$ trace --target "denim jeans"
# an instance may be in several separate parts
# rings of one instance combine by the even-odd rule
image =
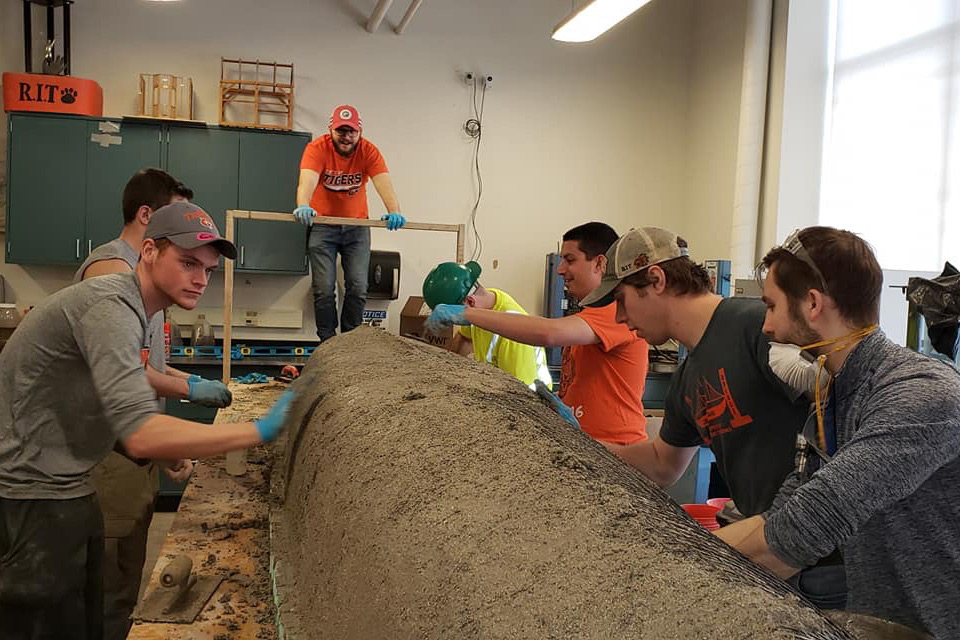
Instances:
[[[336,255],[340,253],[344,276],[344,297],[339,325],[341,332],[351,331],[362,323],[362,315],[366,302],[370,253],[370,231],[369,227],[330,225],[313,225],[309,237],[308,243],[317,333],[322,342],[336,335],[337,324],[336,277]]]
[[[847,588],[844,564],[820,565],[807,568],[791,577],[788,582],[811,602],[821,609],[845,610],[847,598]]]

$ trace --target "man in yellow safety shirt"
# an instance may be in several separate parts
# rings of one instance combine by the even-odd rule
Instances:
[[[493,332],[474,326],[462,326],[455,332],[452,350],[466,357],[473,356],[476,361],[490,363],[533,388],[535,380],[539,379],[549,387],[553,384],[546,363],[545,351],[542,347],[529,345],[504,338]],[[465,264],[450,262],[441,263],[428,274],[423,285],[424,300],[432,310],[438,304],[461,304],[472,307],[507,313],[527,315],[523,307],[504,291],[484,287],[477,282],[482,269],[478,263],[471,261]]]

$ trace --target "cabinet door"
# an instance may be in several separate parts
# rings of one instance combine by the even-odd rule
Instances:
[[[292,212],[296,205],[296,191],[299,175],[299,166],[304,147],[309,141],[309,135],[244,131],[240,136],[239,208],[243,210],[278,212]],[[282,272],[301,274],[306,273],[306,229],[298,223],[242,220],[237,223],[237,237],[243,253],[242,260],[238,260],[237,266],[240,270]]]
[[[88,122],[82,118],[33,116],[12,114],[9,120],[9,179],[7,221],[7,262],[31,264],[75,264],[79,262],[84,244],[86,136]]]
[[[122,196],[123,190],[130,177],[142,168],[161,167],[161,126],[141,123],[123,123],[100,120],[89,121],[86,148],[86,236],[87,244],[82,249],[85,256],[92,249],[118,236],[123,225]]]
[[[302,274],[307,273],[306,243],[306,228],[299,223],[280,222],[257,220],[238,220],[236,224],[238,250],[240,254],[236,263],[236,269],[246,271],[263,271]]]
[[[239,131],[177,126],[171,125],[169,129],[168,162],[167,170],[177,179],[194,191],[194,201],[212,216],[221,234],[226,235],[225,222],[225,210],[238,208],[238,185]]]

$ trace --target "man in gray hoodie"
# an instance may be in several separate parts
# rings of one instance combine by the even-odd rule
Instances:
[[[869,245],[852,233],[827,227],[811,227],[795,233],[765,256],[764,302],[768,306],[763,331],[777,341],[796,344],[816,358],[824,376],[833,375],[833,385],[817,393],[817,411],[808,431],[810,444],[801,470],[789,478],[780,497],[769,511],[717,531],[720,537],[755,561],[785,578],[839,547],[847,564],[848,610],[893,620],[946,640],[960,637],[960,580],[960,532],[960,374],[951,367],[892,343],[878,328],[882,272]]]

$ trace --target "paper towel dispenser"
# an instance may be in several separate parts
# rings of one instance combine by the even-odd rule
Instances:
[[[400,271],[400,252],[380,251],[371,251],[368,275],[368,299],[385,299],[396,300],[399,295]]]

